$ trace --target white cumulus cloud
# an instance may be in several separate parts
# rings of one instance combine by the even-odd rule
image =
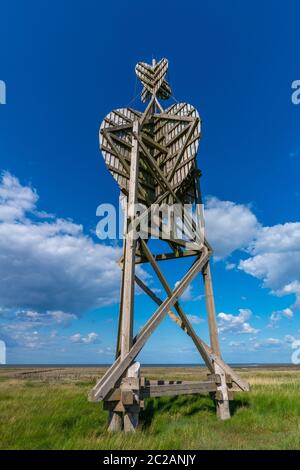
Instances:
[[[98,334],[94,333],[96,332],[92,332],[90,333],[89,333],[85,336],[83,336],[79,333],[75,334],[70,337],[71,342],[75,343],[92,344],[96,343],[98,339]]]
[[[27,211],[34,211],[38,196],[32,188],[21,185],[18,179],[8,172],[3,172],[0,187],[0,221],[14,221],[22,219]]]
[[[285,317],[289,319],[292,319],[294,315],[293,311],[289,308],[285,308],[285,309],[277,311],[272,312],[272,313],[270,317],[270,321],[268,325],[269,328],[275,328],[283,317]]]
[[[96,243],[92,238],[85,235],[82,226],[65,219],[50,217],[39,213],[36,206],[38,198],[36,191],[29,186],[22,186],[18,179],[6,172],[0,181],[0,308],[27,311],[27,317],[30,318],[30,311],[46,314],[58,318],[68,314],[58,312],[68,312],[73,315],[80,315],[89,309],[118,302],[120,271],[116,261],[121,252],[119,248]]]
[[[290,294],[294,294],[296,298],[296,302],[291,308],[300,308],[300,223],[287,223],[273,226],[274,227],[263,227],[257,233],[249,248],[250,257],[245,260],[240,261],[239,268],[245,272],[263,281],[263,286],[270,289],[276,296],[282,296]]]
[[[289,318],[295,308],[300,308],[300,222],[291,222],[264,227],[258,221],[249,206],[228,201],[222,201],[214,197],[209,197],[206,202],[205,214],[207,237],[214,250],[216,259],[228,258],[235,250],[242,250],[248,254],[248,258],[241,260],[237,267],[246,273],[263,281],[263,286],[270,289],[273,294],[279,296],[294,294],[296,301],[290,308]],[[234,269],[236,264],[227,262],[226,269]],[[280,317],[286,314],[282,313]]]
[[[259,224],[255,216],[248,206],[241,204],[237,204],[230,201],[222,201],[214,197],[210,197],[206,199],[205,210],[205,222],[207,238],[214,250],[215,257],[219,259],[227,257],[235,250],[246,248],[252,241],[259,227]]]
[[[219,313],[217,317],[218,318],[219,330],[222,334],[226,332],[240,334],[256,334],[259,330],[250,325],[248,321],[252,315],[251,310],[247,309],[239,309],[239,315],[227,314],[223,312]]]
[[[199,324],[204,322],[204,321],[200,316],[188,314],[187,316],[189,321],[190,321],[191,324]]]

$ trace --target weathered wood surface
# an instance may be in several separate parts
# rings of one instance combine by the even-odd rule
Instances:
[[[226,375],[224,369],[218,364],[214,364],[215,372],[219,375],[221,380],[219,385],[217,385],[217,392],[215,396],[216,401],[217,413],[218,417],[222,420],[230,419],[230,408],[229,404],[230,396],[226,381]]]
[[[212,371],[212,363],[205,349],[199,341],[197,336],[192,326],[179,303],[177,301],[174,306],[182,322],[184,327],[189,333],[201,355],[202,356],[207,367]],[[154,259],[152,254],[144,240],[142,240],[142,250],[145,255],[149,261],[154,270],[158,277],[169,298],[172,296],[172,291],[167,282],[158,265]]]
[[[148,124],[145,115],[138,114],[141,128],[141,139],[147,151],[152,152],[155,161],[175,192],[179,191],[181,186],[195,168],[195,161],[198,148],[201,130],[200,118],[196,110],[191,105],[184,103],[178,103],[164,110],[162,119],[156,114],[154,127],[150,133],[146,131]],[[109,113],[100,126],[100,145],[106,165],[123,192],[128,195],[129,187],[131,156],[131,150],[133,135],[133,122],[138,118],[131,108],[120,108]],[[139,187],[139,201],[147,205],[156,202],[161,193],[154,175],[144,163],[142,157],[138,179]],[[185,202],[191,202],[195,199],[190,193]]]
[[[139,409],[140,399],[140,363],[134,362],[127,370],[126,377],[122,379],[121,386],[121,403],[125,406],[124,419],[124,432],[134,432],[138,425],[139,419],[139,415],[140,407]],[[135,405],[134,407],[131,405]]]
[[[163,384],[147,386],[140,389],[140,403],[135,405],[132,393],[125,394],[121,392],[120,388],[114,390],[108,399],[105,400],[104,408],[111,410],[115,410],[118,412],[126,410],[126,407],[130,407],[132,410],[134,405],[136,411],[142,402],[144,408],[144,400],[148,398],[156,398],[164,396],[189,395],[208,394],[213,395],[215,400],[222,403],[224,395],[222,391],[218,390],[217,386],[213,381],[202,382],[190,382],[179,384]],[[227,401],[231,401],[234,400],[234,393],[236,390],[232,389],[228,389],[227,394]],[[222,406],[219,402],[216,407]],[[226,418],[222,418],[222,413],[220,417],[222,419],[228,419]],[[220,414],[219,410],[216,411]]]
[[[138,423],[138,414],[145,398],[168,395],[210,393],[216,401],[219,418],[224,419],[230,418],[229,401],[233,396],[233,389],[248,390],[249,386],[221,358],[209,260],[212,253],[210,245],[192,217],[186,213],[184,218],[185,238],[178,239],[178,214],[173,214],[170,234],[164,227],[162,214],[151,214],[155,223],[150,230],[150,235],[166,240],[173,252],[153,254],[141,234],[138,241],[130,228],[141,226],[152,210],[152,204],[181,204],[202,202],[199,182],[200,172],[197,166],[196,159],[201,131],[201,120],[195,108],[187,103],[177,103],[164,110],[157,98],[168,99],[172,92],[166,80],[168,61],[163,59],[157,63],[153,60],[152,65],[140,63],[136,67],[136,72],[144,87],[141,95],[142,101],[150,100],[142,113],[131,108],[116,109],[107,115],[100,127],[100,145],[106,165],[128,201],[128,211],[125,229],[124,251],[119,263],[123,270],[121,293],[119,330],[116,360],[94,387],[89,398],[94,401],[105,400],[105,405],[110,412],[109,430],[119,430],[122,425],[125,431],[134,431]],[[134,361],[150,336],[167,314],[191,337],[210,372],[207,381],[155,383],[141,379]],[[200,271],[203,276],[210,337],[210,347],[197,335],[179,302],[180,296]],[[137,336],[133,338],[134,282],[159,306]],[[194,255],[195,261],[174,290],[169,285],[157,263],[163,260],[173,260]],[[135,273],[135,264],[149,262],[168,297],[162,301]],[[134,212],[134,206],[139,201],[147,207],[138,216]],[[203,213],[198,208],[196,220],[203,221]]]
[[[221,402],[224,398],[224,392],[220,387],[220,383],[217,383],[212,379],[205,381],[166,381],[162,380],[152,381],[145,380],[145,385],[140,385],[139,392],[139,396],[138,401],[134,396],[130,388],[125,392],[122,387],[116,388],[112,391],[106,399],[106,402],[116,402],[121,401],[125,406],[136,404],[141,400],[152,397],[182,395],[201,394],[214,393],[215,398]],[[226,399],[228,401],[233,399],[233,390],[231,389],[226,392]]]
[[[142,83],[144,88],[141,94],[141,98],[143,102],[147,101],[152,94],[156,95],[162,99],[168,99],[171,95],[171,89],[168,83],[165,79],[166,74],[168,69],[168,63],[167,59],[163,58],[158,63],[154,63],[151,65],[146,63],[140,62],[135,66],[136,74]]]
[[[218,331],[216,317],[216,313],[214,299],[212,283],[210,266],[209,261],[205,266],[202,272],[203,276],[205,293],[205,297],[207,313],[209,326],[210,339],[210,343],[212,352],[218,356],[220,356],[220,348],[218,336]]]
[[[138,141],[133,135],[133,143],[131,152],[130,180],[128,202],[127,227],[125,239],[125,259],[123,275],[124,276],[123,283],[122,316],[121,341],[121,358],[123,359],[129,351],[132,345],[133,333],[134,296],[135,257],[136,247],[137,242],[133,228],[129,226],[134,222],[135,206],[137,202],[138,181],[139,159]],[[133,129],[134,133],[139,133],[139,122],[135,121],[133,124]]]
[[[208,253],[205,249],[203,253],[199,258],[192,266],[188,272],[174,290],[171,296],[165,299],[137,336],[135,341],[129,353],[122,359],[119,357],[103,377],[92,390],[90,394],[90,399],[93,401],[103,400],[113,387],[117,380],[119,379],[135,358],[142,348],[147,340],[160,323],[167,313],[173,306],[189,284],[199,272],[207,261],[209,257]]]
[[[180,384],[166,384],[150,385],[141,390],[141,394],[144,398],[153,397],[170,396],[179,395],[202,394],[206,394],[209,392],[213,392],[217,390],[217,387],[215,383],[211,381],[197,382],[184,382]]]
[[[220,365],[227,375],[227,377],[231,377],[231,379],[238,389],[236,390],[249,391],[249,385],[246,381],[241,379],[235,371],[229,366],[219,357],[213,353],[212,349],[200,338],[197,336],[193,338],[196,346],[200,353],[204,349],[212,365],[212,361]],[[176,315],[169,309],[168,314],[172,320],[176,322],[180,327],[184,331],[190,336],[190,331],[187,327],[186,317],[180,318]],[[152,299],[157,305],[161,305],[163,301],[146,286],[144,284],[139,278],[135,278],[137,283]],[[209,369],[214,373],[215,371],[214,366],[210,365]]]

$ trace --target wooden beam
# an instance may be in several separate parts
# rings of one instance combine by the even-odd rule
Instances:
[[[124,285],[124,276],[123,265],[124,264],[120,265],[122,271],[121,280],[120,299],[119,314],[118,327],[117,342],[116,353],[115,357],[117,358],[121,352],[121,342],[122,320],[123,307]],[[123,210],[124,219],[123,232],[123,253],[122,255],[123,261],[125,256],[126,242],[127,219],[128,215],[127,214],[127,196],[121,192],[119,197],[120,205]]]
[[[164,300],[137,336],[135,341],[132,347],[128,353],[123,359],[119,358],[115,362],[100,381],[95,385],[90,394],[90,399],[93,401],[98,401],[103,400],[123,374],[141,350],[144,345],[153,332],[161,322],[167,313],[178,300],[188,285],[201,270],[209,258],[209,254],[206,249],[205,249],[200,257],[195,262],[174,290],[171,297]]]
[[[195,118],[193,117],[176,115],[162,112],[163,113],[155,113],[154,116],[155,118],[162,119],[170,121],[174,121],[189,122],[193,122]]]
[[[208,357],[215,363],[219,364],[226,373],[226,380],[228,383],[228,377],[229,375],[234,383],[235,383],[239,390],[245,391],[249,391],[249,384],[245,381],[240,378],[231,367],[226,364],[222,359],[214,354],[211,349],[201,338],[197,337],[197,342],[200,343],[205,350]],[[189,335],[191,335],[189,331],[185,326],[184,320],[178,317],[171,310],[167,313],[173,321],[177,323],[180,327],[182,329]],[[155,294],[153,295],[148,295],[159,305],[161,305],[163,301]],[[215,373],[215,368],[210,369],[213,374]]]
[[[136,362],[130,366],[127,371],[127,377],[122,379],[121,386],[121,401],[124,406],[125,404],[124,423],[124,432],[134,432],[138,425],[140,407],[139,409],[140,397],[140,364]],[[125,405],[134,405],[134,407],[129,407]]]
[[[190,126],[190,128],[187,134],[184,145],[181,148],[176,158],[175,164],[174,165],[169,175],[168,176],[168,181],[170,182],[172,179],[177,169],[177,165],[178,165],[183,154],[186,148],[189,143],[189,140],[195,128],[198,124],[199,122],[199,118],[196,118],[194,122]]]
[[[150,385],[145,387],[141,392],[143,399],[150,397],[172,396],[179,395],[202,394],[200,393],[217,392],[217,387],[215,383],[211,381],[200,381],[198,382],[186,382],[179,384],[170,384]]]
[[[103,133],[103,131],[114,133],[114,132],[118,132],[123,130],[123,131],[127,130],[131,130],[133,125],[131,122],[130,124],[118,125],[119,126],[113,125],[109,127],[105,127],[100,130],[101,133]],[[114,124],[114,122],[111,123]]]
[[[204,346],[205,346],[208,353],[210,353],[211,357],[215,364],[219,364],[224,372],[232,377],[232,381],[237,385],[240,390],[245,391],[249,391],[250,389],[249,383],[246,381],[241,379],[237,373],[227,364],[223,361],[221,357],[216,356],[211,350],[209,346],[203,341],[202,341]]]
[[[193,340],[195,345],[200,353],[205,363],[209,370],[213,371],[212,363],[210,359],[202,345],[192,326],[179,303],[177,302],[173,305],[189,334]],[[145,255],[149,260],[150,263],[157,275],[162,285],[166,292],[169,297],[172,295],[172,291],[160,269],[147,245],[142,239],[141,244],[142,250]]]
[[[164,111],[164,110],[159,101],[157,98],[157,96],[155,96],[155,102],[157,106],[161,113],[162,112]]]
[[[138,184],[139,162],[139,146],[138,141],[135,136],[139,131],[139,121],[134,121],[133,126],[133,131],[130,172],[130,176],[126,227],[124,261],[123,273],[122,290],[123,295],[121,304],[122,310],[120,344],[120,357],[122,361],[125,358],[131,349],[133,340],[133,327],[134,305],[134,290],[135,260],[136,244],[137,244],[135,231],[132,225],[135,214],[135,207],[138,197]],[[132,413],[127,410],[124,414],[124,429],[126,432],[134,430],[138,423],[138,413]],[[127,375],[131,372],[128,369]]]
[[[164,302],[145,284],[138,276],[135,276],[135,281],[140,288],[158,305],[160,305]],[[185,327],[183,324],[182,320],[171,310],[170,309],[167,313],[169,317],[179,325],[182,329],[186,331]]]
[[[221,420],[225,420],[230,418],[229,394],[229,393],[226,381],[226,375],[224,370],[219,364],[215,363],[214,365],[215,369],[215,373],[220,376],[221,382],[217,387],[216,401],[217,411],[217,415]]]
[[[139,121],[140,125],[140,127],[141,129],[150,111],[152,110],[154,102],[155,102],[155,96],[152,96],[145,110],[141,116]]]
[[[157,181],[163,190],[167,190],[170,195],[172,195],[173,199],[178,203],[182,203],[174,191],[170,183],[170,178],[166,178],[162,172],[154,159],[144,144],[139,136],[137,136],[141,147],[146,158],[145,162],[148,162],[148,166],[149,170],[153,173],[153,177],[155,177]],[[184,221],[186,226],[190,232],[191,239],[193,236],[193,231],[197,238],[197,234],[196,230],[197,228],[195,223],[186,211],[184,214]],[[201,241],[199,242],[199,248],[202,248]]]
[[[202,271],[205,291],[206,308],[207,310],[208,320],[210,339],[210,343],[212,352],[220,357],[220,348],[218,336],[218,331],[216,317],[216,313],[214,299],[212,283],[210,265],[209,260]]]
[[[196,250],[187,250],[185,251],[181,251],[181,252],[177,254],[173,252],[167,253],[163,253],[155,255],[153,255],[155,261],[164,261],[174,259],[189,257],[198,256],[200,251]],[[136,257],[135,261],[137,265],[138,264],[149,262],[148,258],[142,257]]]
[[[164,146],[158,143],[143,132],[142,131],[141,136],[142,138],[146,143],[160,151],[162,153],[166,154],[168,153],[168,149]]]
[[[215,375],[216,379],[219,378],[220,382],[215,381],[212,376],[206,381],[176,381],[154,380],[145,380],[140,389],[139,398],[141,400],[152,397],[197,394],[215,392],[219,400],[223,400],[222,391],[217,387],[221,384],[221,379],[219,375]],[[112,390],[110,394],[106,397],[106,402],[116,402],[120,401],[124,392],[121,387],[119,387]],[[134,404],[135,400],[133,393],[128,393],[125,400],[127,405]],[[227,396],[229,401],[233,398],[230,389]],[[130,388],[127,392],[131,392]]]
[[[133,317],[134,295],[134,282],[135,262],[136,240],[134,231],[131,225],[134,219],[135,211],[135,206],[137,202],[138,180],[139,153],[138,142],[133,134],[133,142],[131,155],[130,180],[128,202],[128,214],[125,241],[124,269],[123,274],[124,278],[123,283],[124,281],[122,304],[122,317],[121,340],[121,359],[123,359],[128,353],[132,345],[133,331]],[[139,133],[139,121],[134,121],[133,126],[134,132]]]

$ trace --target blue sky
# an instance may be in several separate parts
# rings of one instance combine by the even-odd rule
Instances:
[[[188,1],[183,9],[181,2],[135,1],[117,2],[77,1],[12,1],[1,4],[0,55],[0,79],[6,82],[7,104],[0,106],[0,152],[2,176],[0,188],[0,338],[6,340],[8,363],[110,363],[113,359],[117,325],[119,272],[115,264],[120,248],[115,244],[103,244],[94,235],[97,222],[96,207],[103,202],[117,204],[119,190],[106,169],[98,147],[98,129],[103,118],[112,109],[129,105],[142,109],[138,99],[132,102],[140,90],[134,71],[136,62],[167,57],[169,61],[169,78],[175,99],[194,104],[204,122],[198,160],[202,173],[202,191],[206,198],[207,232],[216,254],[212,267],[223,357],[230,362],[290,362],[293,341],[300,338],[300,194],[299,181],[300,159],[300,107],[291,102],[292,82],[300,78],[299,39],[299,1],[243,1],[214,2]],[[197,363],[199,359],[191,341],[167,318],[139,357],[147,363]],[[197,279],[184,297],[183,304],[201,337],[208,339],[201,281]],[[155,307],[143,294],[137,297],[135,329],[140,329]],[[179,266],[176,272],[167,262],[161,266],[173,286],[180,278],[186,265]],[[151,286],[158,288],[155,278],[144,273]]]

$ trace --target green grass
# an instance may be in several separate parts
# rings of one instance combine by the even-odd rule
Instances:
[[[213,403],[209,397],[191,396],[169,397],[147,400],[138,431],[134,435],[119,433],[111,434],[107,432],[107,413],[102,409],[102,405],[88,402],[86,396],[93,383],[90,379],[85,380],[81,379],[71,381],[57,380],[43,380],[39,378],[30,378],[20,379],[9,376],[0,378],[0,449],[7,449],[300,449],[300,371],[258,371],[255,376],[253,371],[244,373],[244,377],[251,381],[252,387],[250,393],[238,393],[233,404],[233,417],[229,420],[224,422],[217,420]],[[182,378],[177,370],[177,378]]]

